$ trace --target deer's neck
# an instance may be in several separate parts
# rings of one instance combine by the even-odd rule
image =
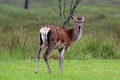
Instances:
[[[82,32],[82,27],[81,29],[77,29],[77,27],[74,27],[72,30],[72,37],[74,42],[80,39]]]

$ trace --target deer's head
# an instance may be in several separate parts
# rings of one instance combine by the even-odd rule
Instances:
[[[79,17],[75,16],[72,12],[71,17],[74,21],[75,23],[75,27],[76,27],[78,31],[82,29],[84,22],[84,15],[82,13],[81,17]]]

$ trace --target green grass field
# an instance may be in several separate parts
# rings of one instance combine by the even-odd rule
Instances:
[[[62,74],[58,74],[58,61],[56,60],[51,60],[49,61],[52,73],[51,74],[47,73],[46,65],[45,64],[44,60],[41,60],[39,67],[39,71],[38,74],[36,74],[34,73],[36,64],[36,61],[34,60],[23,60],[17,61],[14,60],[10,61],[1,61],[0,64],[0,80],[120,80],[120,60],[65,60],[63,66],[63,72]]]
[[[83,33],[81,39],[77,42],[73,44],[67,52],[65,56],[65,60],[63,66],[63,73],[58,75],[58,71],[59,67],[58,68],[57,52],[55,49],[50,56],[50,61],[49,61],[52,73],[48,74],[44,60],[42,59],[40,63],[39,68],[38,74],[35,74],[36,60],[37,55],[39,48],[39,31],[42,26],[50,24],[51,25],[55,25],[60,27],[62,24],[62,22],[59,16],[53,9],[54,8],[59,11],[58,4],[57,0],[28,0],[30,1],[28,10],[23,9],[23,2],[25,0],[0,0],[0,80],[120,80],[120,9],[119,11],[120,5],[120,0],[86,0],[82,1],[75,11],[75,15],[80,16],[83,12],[85,16],[85,23],[83,29]],[[72,20],[67,24],[66,28],[71,28],[74,26],[74,22]],[[68,14],[69,10],[69,5],[67,5],[66,14]]]

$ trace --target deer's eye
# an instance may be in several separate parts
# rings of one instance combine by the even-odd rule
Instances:
[[[74,22],[77,23],[77,21]]]

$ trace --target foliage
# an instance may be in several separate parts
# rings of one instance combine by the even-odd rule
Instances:
[[[61,26],[61,24],[60,20],[58,16],[52,9],[52,7],[49,7],[37,9],[32,9],[26,10],[16,7],[9,6],[5,5],[0,5],[0,57],[8,59],[6,58],[13,59],[11,58],[22,59],[35,59],[37,56],[38,51],[39,47],[39,29],[44,25],[49,24],[54,25]],[[83,33],[82,38],[71,47],[70,48],[66,54],[65,58],[68,59],[89,59],[94,58],[113,59],[119,59],[120,57],[120,49],[119,51],[120,45],[120,39],[119,34],[120,26],[119,28],[120,19],[118,6],[114,6],[112,7],[104,5],[103,6],[97,5],[96,6],[90,5],[86,6],[85,4],[85,6],[81,6],[81,8],[77,8],[77,10],[75,12],[76,16],[77,15],[81,14],[78,12],[84,12],[85,14],[85,24],[83,28]],[[57,52],[55,49],[50,56],[53,59],[57,59]],[[70,28],[74,25],[72,19],[69,24],[67,25],[69,29]]]

